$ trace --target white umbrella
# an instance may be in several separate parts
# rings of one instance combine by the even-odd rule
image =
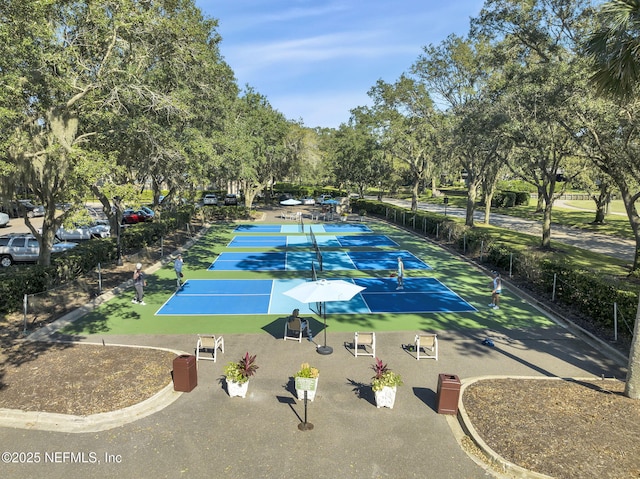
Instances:
[[[284,200],[280,202],[281,205],[288,206],[293,206],[300,205],[302,202],[298,200],[291,198],[290,199]]]
[[[283,293],[283,294],[303,303],[323,303],[334,301],[346,301],[350,300],[357,294],[364,290],[365,288],[344,280],[330,280],[323,279],[315,281],[305,282]],[[319,354],[331,354],[333,350],[326,345],[326,308],[323,304],[322,309],[324,320],[324,345],[317,348]]]

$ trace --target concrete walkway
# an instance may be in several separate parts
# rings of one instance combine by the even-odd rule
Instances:
[[[370,385],[372,358],[354,357],[350,349],[353,334],[327,332],[327,343],[335,348],[332,356],[317,355],[314,343],[284,341],[267,334],[237,334],[225,337],[225,352],[216,363],[202,361],[198,368],[198,385],[190,393],[179,393],[168,388],[130,413],[114,412],[105,427],[105,418],[48,417],[41,414],[26,415],[10,423],[5,415],[0,430],[3,476],[17,479],[38,477],[74,479],[124,477],[155,478],[274,478],[339,477],[396,478],[431,477],[445,479],[499,477],[466,453],[460,442],[463,434],[456,417],[437,413],[438,376],[442,373],[456,375],[465,381],[486,375],[548,377],[624,377],[624,368],[600,346],[583,340],[578,334],[558,324],[547,329],[465,330],[440,331],[440,360],[418,360],[403,346],[414,342],[410,332],[377,332],[378,355],[405,379],[393,409],[376,409]],[[259,370],[245,399],[227,397],[222,374],[225,362],[238,359],[247,351],[257,355]],[[156,336],[94,336],[85,337],[84,342],[152,346],[193,353],[194,335]],[[295,398],[291,377],[304,361],[320,369],[319,387],[315,401],[306,406]],[[297,427],[306,417],[314,430],[302,431]],[[490,348],[481,344],[484,337],[492,337],[496,347]],[[477,314],[497,314],[490,309]]]

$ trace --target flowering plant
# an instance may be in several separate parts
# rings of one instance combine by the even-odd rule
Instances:
[[[250,377],[254,375],[258,367],[255,363],[256,355],[250,356],[248,351],[242,359],[237,362],[229,362],[224,368],[224,374],[227,379],[239,383],[244,383],[248,381]]]
[[[387,365],[383,363],[380,359],[376,358],[373,366],[372,364],[372,368],[376,374],[372,377],[372,387],[373,391],[379,391],[383,389],[383,387],[392,387],[401,386],[403,382],[400,375],[390,370]]]
[[[316,367],[312,367],[307,363],[302,363],[300,370],[296,373],[294,377],[307,378],[317,378],[319,375],[319,371]]]

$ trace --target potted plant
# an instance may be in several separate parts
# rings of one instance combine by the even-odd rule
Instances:
[[[299,371],[295,373],[294,378],[297,397],[300,401],[304,399],[304,391],[307,390],[307,400],[314,401],[319,375],[319,370],[316,368],[309,365],[309,363],[302,363]]]
[[[248,381],[255,373],[258,367],[255,363],[256,355],[250,356],[248,351],[242,359],[237,362],[229,362],[224,368],[224,373],[226,380],[228,393],[230,397],[239,396],[245,398],[248,387]]]
[[[383,363],[380,359],[376,358],[373,366],[372,367],[375,373],[372,379],[372,389],[374,392],[377,408],[384,407],[393,408],[397,389],[397,387],[402,385],[403,383],[400,375],[390,370],[387,365]]]
[[[348,213],[347,211],[343,211],[340,216],[341,216],[341,221],[346,222],[348,218]]]

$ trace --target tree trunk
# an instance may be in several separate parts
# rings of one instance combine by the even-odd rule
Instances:
[[[640,295],[635,321],[634,331],[628,363],[628,369],[624,394],[631,399],[640,399],[640,314]]]
[[[545,205],[543,212],[542,231],[542,238],[541,245],[542,249],[551,249],[551,223],[552,203],[550,202]]]
[[[538,191],[537,200],[535,213],[539,213],[543,211],[545,205],[544,204],[545,191],[543,186],[539,186],[537,187]]]
[[[468,183],[467,192],[466,212],[465,225],[470,227],[474,227],[474,219],[475,205],[477,197],[477,193],[479,184],[475,179],[469,179]]]
[[[411,210],[413,211],[417,211],[418,207],[418,194],[420,182],[420,178],[416,177],[413,182],[412,189],[412,195]]]
[[[640,266],[639,262],[640,256],[640,217],[634,203],[637,199],[637,195],[632,195],[625,182],[619,181],[617,183],[624,203],[628,218],[635,240],[635,247],[634,260],[632,270],[633,271],[637,270]]]
[[[484,217],[484,221],[485,225],[490,223],[491,205],[491,204],[493,196],[493,191],[492,193],[485,195],[484,202],[485,200]]]

